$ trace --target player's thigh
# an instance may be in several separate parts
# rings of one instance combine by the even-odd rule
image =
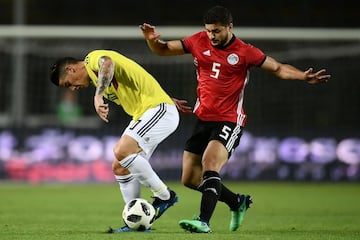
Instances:
[[[200,184],[202,180],[202,171],[201,156],[187,151],[184,151],[183,157],[182,170],[182,182],[184,185],[194,189],[198,187]]]
[[[124,134],[129,136],[136,140],[139,146],[145,154],[147,159],[149,159],[152,153],[160,143],[172,133],[177,128],[179,120],[179,115],[175,106],[167,104],[161,104],[156,107],[148,110],[136,121],[131,121],[128,127],[125,129]]]
[[[211,140],[208,144],[203,155],[202,164],[204,172],[205,171],[213,171],[220,172],[221,169],[223,165],[227,162],[228,156],[228,152],[224,145],[220,141],[216,140]]]

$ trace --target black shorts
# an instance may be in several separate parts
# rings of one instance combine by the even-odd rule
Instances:
[[[202,121],[198,119],[194,129],[191,137],[187,141],[185,145],[185,150],[194,154],[203,155],[204,152],[208,144],[211,140],[217,140],[221,142],[225,147],[229,153],[228,158],[229,158],[234,150],[239,144],[243,129],[241,126],[231,122],[216,122]]]

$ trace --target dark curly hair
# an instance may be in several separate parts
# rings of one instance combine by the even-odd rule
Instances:
[[[71,64],[78,63],[76,62],[80,61],[72,57],[62,57],[64,58],[59,58],[52,66],[50,70],[50,79],[53,84],[57,86],[59,86],[59,80],[66,74],[65,67],[66,65]]]
[[[206,12],[203,18],[203,23],[206,24],[220,24],[224,26],[228,26],[229,24],[233,22],[233,20],[231,12],[226,8],[222,6],[216,6],[214,7],[213,7]]]

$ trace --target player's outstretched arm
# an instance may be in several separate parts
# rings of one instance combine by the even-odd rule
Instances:
[[[156,54],[162,56],[167,56],[180,55],[185,54],[183,47],[180,40],[176,40],[166,41],[160,40],[160,34],[155,31],[155,26],[145,23],[139,26],[145,38],[150,49]]]
[[[274,58],[267,56],[265,61],[264,62],[261,66],[261,68],[267,71],[272,73],[276,76],[282,79],[287,80],[302,80],[308,82],[309,84],[324,83],[328,81],[330,79],[331,75],[329,74],[325,74],[326,70],[322,69],[314,73],[312,67],[305,71],[302,71],[293,66],[288,64],[284,64],[277,61]]]

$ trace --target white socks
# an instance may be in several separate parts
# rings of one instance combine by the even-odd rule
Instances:
[[[163,200],[166,200],[170,198],[170,193],[167,187],[155,172],[152,168],[150,164],[147,159],[138,154],[132,154],[118,162],[123,166],[128,169],[131,173],[131,177],[134,177],[134,180],[129,181],[131,182],[137,180],[145,186],[150,188],[154,195],[154,196],[158,197]],[[125,191],[121,190],[123,194],[124,199],[128,199],[130,197],[124,196],[128,194],[127,186]],[[122,190],[122,183],[118,182],[121,184],[120,187]],[[125,175],[121,177],[126,177]]]
[[[120,191],[121,191],[123,198],[125,202],[126,203],[135,198],[139,198],[140,196],[140,186],[141,188],[140,182],[131,174],[127,174],[129,175],[120,176],[114,175],[116,180],[118,183],[120,187]]]

